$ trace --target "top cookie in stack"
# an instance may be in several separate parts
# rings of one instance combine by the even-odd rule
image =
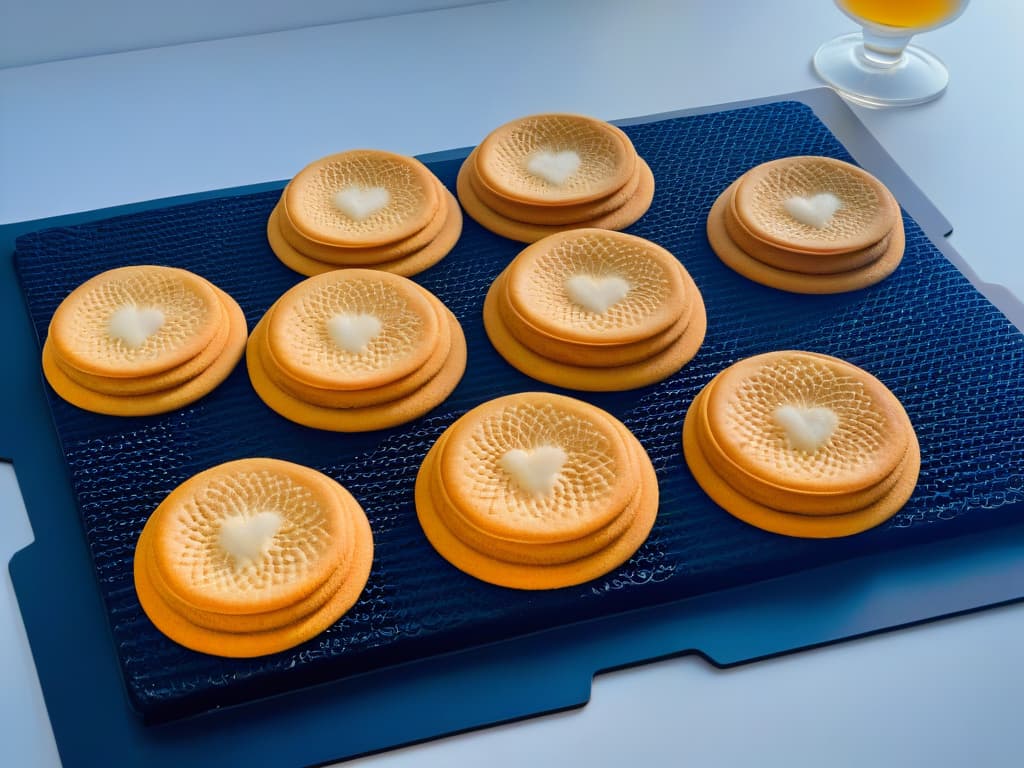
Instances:
[[[800,156],[779,159],[759,165],[743,174],[721,194],[712,207],[707,220],[707,234],[713,250],[726,265],[755,282],[794,293],[827,294],[856,290],[879,282],[894,271],[902,259],[906,242],[899,206],[891,192],[879,180],[859,167],[828,157]]]
[[[619,230],[631,225],[647,211],[653,199],[654,177],[648,165],[638,156],[629,138],[619,128],[590,117],[567,114],[543,114],[517,119],[494,130],[470,153],[459,173],[457,188],[459,199],[468,214],[485,228],[516,241],[531,242],[564,230],[585,227]]]
[[[267,236],[273,251],[286,266],[308,277],[344,267],[370,268],[411,277],[431,266],[450,252],[461,234],[462,217],[458,202],[425,165],[413,158],[379,150],[354,150],[325,157],[304,168],[289,182],[268,221]]]

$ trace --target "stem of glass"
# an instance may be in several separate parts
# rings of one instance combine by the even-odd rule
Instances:
[[[890,69],[900,64],[904,58],[904,50],[914,34],[883,34],[869,27],[863,27],[863,48],[859,51],[862,62],[868,66],[878,69]]]

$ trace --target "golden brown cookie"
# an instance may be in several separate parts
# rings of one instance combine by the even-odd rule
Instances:
[[[296,231],[306,239],[338,247],[360,248],[381,246],[408,238],[428,225],[442,201],[434,176],[423,164],[414,158],[378,150],[352,150],[321,158],[302,169],[287,185],[283,198],[289,221]]]
[[[756,238],[742,224],[735,215],[735,195],[732,194],[732,204],[725,208],[723,215],[727,235],[745,254],[772,267],[786,271],[812,275],[844,273],[867,266],[881,257],[888,249],[891,233],[872,246],[846,253],[815,253],[784,249]]]
[[[616,367],[649,361],[681,338],[690,326],[690,320],[699,310],[688,297],[681,303],[680,314],[676,322],[666,330],[636,342],[620,344],[591,344],[563,340],[537,329],[515,311],[507,297],[507,276],[504,271],[495,280],[492,286],[497,298],[495,304],[499,318],[509,334],[523,346],[543,357],[572,366],[585,367]]]
[[[466,365],[466,341],[458,321],[437,298],[409,279],[373,270],[337,270],[307,280],[288,291],[268,311],[251,334],[247,350],[247,366],[254,389],[269,407],[291,421],[315,428],[336,431],[368,431],[394,426],[421,416],[444,401],[461,379]]]
[[[520,202],[514,199],[508,199],[489,189],[475,172],[475,165],[478,149],[474,149],[466,159],[466,177],[480,203],[505,218],[530,224],[560,226],[592,221],[620,209],[636,194],[642,179],[646,179],[649,174],[642,163],[637,162],[632,176],[622,187],[607,196],[584,203],[564,205],[540,205]]]
[[[442,209],[438,212],[443,214],[442,226],[436,237],[420,249],[389,261],[376,261],[370,266],[374,269],[403,276],[410,276],[420,273],[438,262],[452,250],[460,237],[462,229],[462,213],[457,200],[450,192],[444,189]],[[307,276],[312,276],[338,269],[340,264],[323,261],[298,250],[282,235],[281,222],[283,218],[281,207],[277,206],[268,218],[267,235],[272,249],[281,262],[294,271]]]
[[[510,364],[534,378],[561,386],[592,391],[610,391],[628,389],[656,382],[677,371],[697,353],[706,331],[706,313],[700,293],[690,276],[673,255],[649,241],[627,234],[596,229],[578,229],[545,238],[524,249],[493,283],[484,302],[484,324],[493,346]]]
[[[625,562],[645,540],[656,517],[658,502],[657,480],[646,452],[622,424],[596,407],[566,397],[544,393],[524,393],[491,400],[466,414],[446,431],[428,453],[416,481],[416,504],[420,523],[435,549],[455,566],[486,582],[522,589],[547,589],[568,586],[595,578]]]
[[[815,353],[787,351],[763,354],[743,360],[717,375],[690,405],[684,426],[684,453],[697,481],[711,497],[733,515],[771,531],[795,536],[822,537],[849,535],[881,523],[901,508],[913,491],[920,465],[920,453],[913,427],[896,397],[872,375],[844,361]]]
[[[304,280],[283,294],[274,304],[273,321],[267,328],[267,341],[277,365],[290,376],[313,386],[343,390],[367,389],[390,383],[420,368],[430,356],[437,342],[440,328],[437,316],[425,290],[406,278],[367,269],[345,269]]]
[[[783,158],[759,165],[741,176],[735,190],[735,211],[737,218],[754,237],[789,250],[817,253],[846,253],[869,248],[878,242],[894,228],[899,217],[899,207],[892,195],[880,181],[859,167],[829,157],[801,156]]]
[[[340,266],[357,267],[396,261],[423,249],[436,239],[450,216],[452,199],[446,189],[436,177],[431,177],[440,201],[433,216],[425,226],[408,237],[378,246],[357,247],[327,244],[306,238],[293,226],[288,213],[286,195],[282,196],[275,208],[277,225],[284,240],[295,250],[313,259]]]
[[[222,354],[228,342],[232,326],[231,314],[222,300],[220,320],[217,325],[215,336],[208,345],[194,357],[182,364],[160,373],[132,378],[99,376],[80,371],[58,357],[54,357],[53,361],[70,380],[84,388],[101,394],[117,396],[150,394],[178,387],[202,373]]]
[[[158,414],[182,408],[208,394],[227,378],[239,361],[245,349],[247,334],[245,317],[237,303],[226,294],[210,284],[221,311],[228,318],[219,324],[227,328],[227,336],[219,353],[210,362],[204,349],[194,359],[168,371],[139,378],[148,386],[155,382],[168,383],[183,379],[181,384],[173,384],[167,388],[136,394],[114,394],[90,388],[79,381],[87,380],[87,376],[76,370],[74,380],[67,374],[68,364],[58,357],[51,336],[44,343],[42,353],[42,366],[45,377],[58,395],[75,406],[97,413],[118,416],[142,416]],[[127,392],[132,389],[131,380],[122,378],[106,382],[111,389]]]
[[[859,368],[836,358],[800,352],[772,352],[739,361],[721,373],[707,393],[707,426],[723,453],[753,476],[796,490],[820,493],[841,493],[873,486],[892,473],[906,451],[910,434],[909,421],[899,401],[878,379]]]
[[[617,127],[590,117],[568,114],[538,114],[514,120],[492,131],[480,144],[474,159],[474,169],[480,180],[501,197],[530,204],[555,206],[580,204],[608,197],[627,184],[634,172],[636,153],[628,137]]]
[[[763,285],[794,293],[811,294],[829,294],[846,292],[866,288],[888,277],[899,265],[903,257],[905,245],[905,237],[902,219],[897,217],[896,224],[888,235],[886,248],[880,257],[862,267],[834,274],[814,274],[778,269],[746,253],[730,237],[726,228],[725,218],[735,186],[735,182],[716,199],[709,213],[707,221],[707,234],[711,247],[722,262],[739,274]]]
[[[353,605],[366,584],[373,556],[372,535],[363,510],[344,488],[315,470],[279,460],[261,458],[228,462],[194,476],[173,491],[150,517],[138,542],[134,567],[136,588],[143,609],[158,628],[171,639],[194,650],[223,656],[246,657],[282,651],[321,633]]]
[[[364,389],[346,390],[312,386],[290,376],[280,367],[269,347],[264,329],[273,323],[274,306],[269,310],[259,326],[260,332],[251,343],[261,362],[261,366],[269,379],[275,386],[294,398],[309,404],[329,408],[358,408],[389,403],[409,396],[421,389],[448,363],[452,348],[454,334],[450,321],[450,314],[440,301],[431,295],[430,299],[440,328],[436,344],[429,358],[415,371],[390,383]]]
[[[577,229],[548,237],[523,249],[508,266],[506,290],[509,303],[533,327],[556,338],[590,344],[626,344],[649,338],[672,327],[691,296],[690,286],[678,260],[669,252],[651,241],[628,234],[597,229]]]
[[[553,234],[576,228],[587,227],[614,230],[624,229],[639,220],[648,210],[653,200],[655,185],[653,174],[643,159],[637,157],[640,175],[636,192],[619,207],[588,221],[582,221],[574,224],[556,225],[537,224],[514,220],[500,214],[482,203],[473,188],[470,178],[471,169],[466,162],[462,165],[457,180],[458,198],[468,215],[487,229],[504,237],[522,242],[531,243]]]
[[[192,359],[213,340],[222,317],[221,303],[211,284],[201,277],[182,269],[142,264],[109,270],[88,280],[73,291],[59,305],[51,320],[48,336],[55,355],[68,365],[85,373],[111,378],[133,378],[163,373]]]

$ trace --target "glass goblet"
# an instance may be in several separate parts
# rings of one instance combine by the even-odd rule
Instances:
[[[965,10],[969,0],[834,0],[839,9],[862,26],[863,31],[843,35],[827,42],[818,49],[813,58],[814,69],[818,76],[852,102],[873,107],[906,106],[923,103],[936,98],[945,91],[949,77],[947,68],[933,53],[909,43],[913,36],[950,23]]]

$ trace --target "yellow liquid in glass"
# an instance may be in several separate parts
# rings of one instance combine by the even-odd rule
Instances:
[[[953,15],[960,5],[959,0],[838,0],[838,4],[852,15],[866,21],[893,27],[916,28],[930,27]]]

